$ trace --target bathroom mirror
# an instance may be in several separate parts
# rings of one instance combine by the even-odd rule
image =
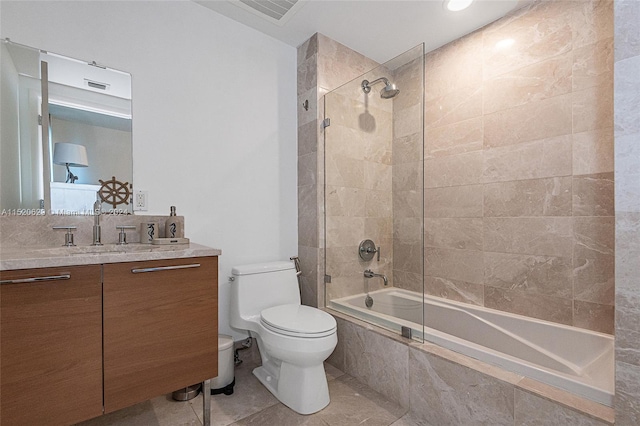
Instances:
[[[131,77],[128,73],[111,69],[95,62],[73,59],[2,39],[1,49],[0,160],[0,210],[7,214],[90,214],[102,183],[114,179],[126,185],[119,195],[131,189],[133,168],[132,153]],[[129,204],[111,205],[103,202],[103,212],[132,213],[132,208],[129,196]]]

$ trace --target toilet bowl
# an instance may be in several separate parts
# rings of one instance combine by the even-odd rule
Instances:
[[[262,362],[261,366],[254,369],[253,373],[266,388],[285,405],[301,414],[312,414],[327,406],[330,400],[323,363],[333,351],[337,343],[336,321],[332,316],[316,308],[301,305],[295,268],[291,262],[275,262],[240,266],[232,268],[230,319],[231,327],[248,331],[257,340]]]

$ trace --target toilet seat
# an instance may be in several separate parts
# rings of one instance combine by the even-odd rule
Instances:
[[[261,312],[261,324],[267,329],[279,334],[296,337],[309,338],[316,338],[328,336],[336,332],[337,325],[335,319],[330,315],[316,308],[303,305],[290,304],[267,308]]]

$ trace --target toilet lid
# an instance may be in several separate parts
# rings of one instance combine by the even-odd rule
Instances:
[[[336,321],[332,316],[316,308],[302,305],[291,304],[272,307],[261,311],[261,322],[267,328],[275,332],[286,335],[310,337],[323,337],[334,333],[336,329]]]

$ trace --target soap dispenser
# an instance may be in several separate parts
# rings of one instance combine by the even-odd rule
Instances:
[[[176,207],[171,205],[170,211],[170,215],[165,224],[165,237],[170,238],[182,238],[184,235],[181,221],[177,220],[176,211]]]

